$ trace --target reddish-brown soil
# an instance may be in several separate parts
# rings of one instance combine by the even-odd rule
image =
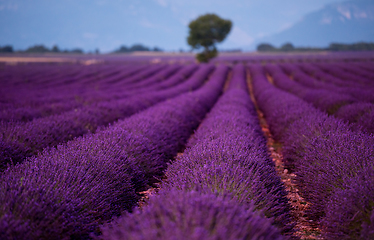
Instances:
[[[305,210],[309,207],[309,203],[302,198],[299,194],[298,186],[295,182],[296,175],[294,173],[290,173],[289,170],[284,167],[282,151],[282,144],[274,140],[270,131],[267,123],[263,113],[259,109],[253,94],[250,76],[248,73],[247,78],[252,100],[255,103],[261,127],[267,140],[267,144],[271,157],[275,164],[277,172],[281,179],[284,184],[285,188],[288,193],[287,195],[290,204],[292,208],[292,212],[293,220],[295,224],[295,233],[291,236],[297,239],[323,239],[321,236],[321,232],[317,225],[312,220],[308,220],[305,216]],[[267,76],[270,82],[273,84],[272,78],[269,76]]]
[[[250,76],[248,73],[247,77],[252,101],[255,103],[261,127],[267,140],[267,144],[271,157],[275,164],[277,172],[285,186],[285,188],[288,193],[287,197],[292,208],[292,212],[291,212],[295,226],[296,231],[293,233],[292,238],[297,239],[323,239],[321,236],[321,232],[317,224],[305,217],[305,212],[309,205],[298,193],[298,188],[295,182],[296,175],[284,167],[282,152],[282,144],[274,140],[270,131],[263,113],[258,108],[252,90]],[[141,193],[143,196],[139,203],[140,208],[144,207],[147,203],[147,199],[152,195],[156,193],[160,189],[152,187]],[[224,91],[227,89],[229,81],[227,81],[224,87]],[[268,76],[269,81],[272,82],[271,76]],[[181,151],[177,157],[183,154]]]

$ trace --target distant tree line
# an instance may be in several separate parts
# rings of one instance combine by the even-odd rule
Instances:
[[[40,44],[41,45],[35,45],[30,47],[25,50],[19,50],[15,51],[13,47],[11,45],[1,46],[0,47],[0,53],[70,53],[83,54],[84,52],[83,50],[79,48],[75,48],[70,50],[65,49],[65,50],[60,49],[57,45],[55,45],[51,48],[49,48],[44,45]],[[123,45],[118,49],[112,52],[115,53],[129,53],[137,51],[143,51],[162,52],[163,50],[157,47],[150,48],[141,44],[135,44],[130,47]],[[99,54],[99,49],[95,49],[94,53]]]
[[[257,47],[257,51],[262,52],[290,52],[294,51],[301,52],[299,51],[304,52],[311,51],[309,52],[318,51],[374,51],[374,43],[361,42],[350,44],[335,43],[331,43],[328,47],[324,48],[310,47],[296,47],[291,43],[287,43],[283,44],[280,48],[275,47],[272,45],[268,43],[263,43],[258,45]]]
[[[13,47],[9,45],[8,45],[1,47],[0,45],[0,53],[10,53],[14,52]]]
[[[128,47],[124,45],[120,46],[121,47],[113,52],[116,53],[129,53],[137,51],[149,51],[158,52],[162,52],[163,50],[157,47],[151,48],[148,47],[141,44],[135,44],[130,47]]]
[[[41,44],[39,45],[35,45],[30,47],[25,50],[19,50],[15,51],[11,45],[7,45],[2,47],[0,45],[0,53],[16,53],[14,52],[21,53],[73,53],[80,54],[84,53],[82,49],[76,48],[75,48],[71,50],[60,50],[58,46],[56,45],[55,45],[51,48],[49,48]]]
[[[329,45],[329,50],[334,51],[373,51],[374,49],[374,43],[358,42],[360,43],[348,44],[333,43]]]
[[[84,53],[82,49],[78,48],[77,48],[70,50],[60,50],[58,46],[56,45],[55,45],[50,49],[46,47],[43,45],[37,45],[30,47],[23,52],[30,53],[76,53],[80,54]]]

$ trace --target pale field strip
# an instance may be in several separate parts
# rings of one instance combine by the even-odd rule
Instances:
[[[83,60],[83,59],[79,60],[75,58],[71,57],[62,58],[56,57],[15,57],[11,56],[9,57],[0,57],[0,63],[2,62],[11,65],[15,65],[19,63],[80,63],[84,65],[88,65],[100,63],[102,62],[102,60],[92,59],[87,59]]]

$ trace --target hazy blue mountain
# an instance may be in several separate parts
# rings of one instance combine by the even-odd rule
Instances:
[[[277,46],[279,46],[287,42],[291,42],[296,46],[308,46],[323,47],[328,46],[331,42],[346,43],[352,43],[361,41],[374,42],[374,0],[352,0],[346,2],[331,4],[326,6],[322,9],[308,14],[302,19],[291,27],[283,31],[256,41],[256,45],[262,42],[267,42]]]

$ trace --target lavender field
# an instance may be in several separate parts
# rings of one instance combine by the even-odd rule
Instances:
[[[20,61],[12,60],[0,62],[0,239],[221,239],[374,239],[374,55],[369,52],[344,53],[223,55],[206,64],[197,64],[192,56],[98,56],[94,59],[73,56],[57,61]]]

